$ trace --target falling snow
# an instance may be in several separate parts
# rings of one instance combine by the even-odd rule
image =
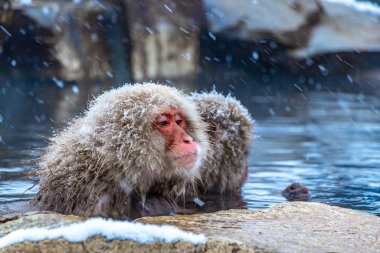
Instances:
[[[149,27],[145,27],[145,28],[150,34],[154,34],[153,30]]]
[[[254,51],[253,53],[252,51],[252,57],[255,61],[259,60],[259,56],[258,52]]]
[[[183,32],[187,34],[189,34],[189,30],[188,32],[185,28],[182,27],[179,27],[179,29]]]
[[[320,69],[321,74],[325,76],[329,74],[327,73],[329,73],[327,68],[324,66],[320,64],[319,66],[318,64],[319,71]]]
[[[0,30],[1,30],[7,35],[10,37],[12,36],[10,32],[4,27],[1,25],[0,26]]]
[[[76,94],[79,94],[80,90],[79,90],[78,86],[74,85],[72,87],[72,92]]]
[[[0,144],[4,144],[5,145],[6,144],[3,140],[2,136],[0,134]]]
[[[45,15],[49,15],[51,12],[50,8],[46,6],[43,6],[42,11],[43,14]]]
[[[95,43],[99,41],[98,35],[96,33],[92,33],[91,36],[91,40],[94,44]]]
[[[210,32],[208,32],[209,37],[215,41],[216,41],[216,38],[214,34]]]
[[[190,52],[185,52],[187,53],[181,54],[185,59],[185,60],[190,61],[191,61],[192,56]]]
[[[169,6],[165,4],[164,6],[165,8],[168,12],[173,13],[173,11]]]
[[[113,75],[111,71],[107,71],[106,74],[109,78],[113,78]]]
[[[64,82],[55,77],[52,78],[52,79],[56,85],[56,86],[60,88],[64,88]]]
[[[346,76],[349,82],[352,83],[353,83],[353,77],[349,74],[346,75]]]

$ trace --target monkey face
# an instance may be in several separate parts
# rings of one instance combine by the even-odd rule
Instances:
[[[200,158],[199,155],[199,146],[195,140],[188,134],[186,117],[180,109],[168,109],[158,114],[155,119],[153,125],[154,129],[165,139],[165,153],[171,165],[175,168],[190,170],[194,169],[198,166]]]

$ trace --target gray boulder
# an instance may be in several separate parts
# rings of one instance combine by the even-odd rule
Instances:
[[[184,241],[179,241],[172,243],[157,241],[149,243],[141,243],[131,240],[123,240],[119,239],[109,240],[103,236],[96,235],[79,242],[70,242],[61,238],[32,242],[23,242],[0,248],[0,252],[155,252],[296,252],[379,252],[380,246],[380,218],[375,216],[351,210],[318,203],[304,202],[287,202],[267,209],[255,211],[251,210],[232,210],[201,214],[154,217],[145,217],[134,221],[146,223],[174,225],[185,231],[205,234],[207,238],[206,243],[194,244]],[[44,212],[46,213],[30,213],[26,215],[15,215],[0,219],[0,246],[4,237],[17,230],[35,227],[43,227],[56,228],[84,221],[85,218]]]
[[[265,39],[273,39],[288,48],[289,56],[300,59],[307,58],[315,55],[339,52],[355,52],[359,51],[380,52],[380,31],[379,27],[380,17],[380,6],[367,2],[360,2],[352,0],[292,0],[288,1],[266,0],[240,0],[230,1],[204,0],[208,25],[210,32],[221,35],[228,38],[251,42],[255,42]]]

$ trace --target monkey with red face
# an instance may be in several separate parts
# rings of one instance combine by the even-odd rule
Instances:
[[[151,212],[145,208],[146,203],[151,203],[150,208],[154,209],[161,204],[166,207],[171,204],[166,199],[173,199],[184,194],[187,188],[191,188],[199,174],[199,168],[204,162],[209,151],[209,144],[205,124],[201,119],[192,101],[174,88],[150,83],[128,85],[106,92],[91,102],[88,110],[80,117],[71,122],[66,129],[54,136],[39,161],[37,173],[41,178],[39,191],[31,202],[40,209],[84,216],[101,216],[119,219],[134,218]]]

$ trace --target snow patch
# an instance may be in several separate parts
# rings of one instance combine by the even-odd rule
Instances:
[[[374,14],[380,15],[380,6],[375,4],[371,2],[367,2],[363,1],[360,2],[356,0],[324,0],[327,2],[336,3],[348,6],[359,11],[366,12]]]
[[[80,90],[79,90],[78,86],[74,85],[72,87],[72,92],[76,94],[79,94]]]
[[[17,2],[21,3],[19,4],[28,5],[32,5],[33,3],[33,1],[31,0],[18,0]]]
[[[47,228],[38,228],[22,229],[16,230],[0,238],[0,249],[7,247],[13,244],[25,241],[32,241],[34,242],[49,239],[63,238],[64,239],[71,242],[75,242],[84,241],[89,238],[96,235],[100,235],[105,237],[109,240],[118,239],[135,241],[141,243],[150,243],[158,241],[169,243],[173,243],[179,241],[187,241],[196,244],[202,244],[206,242],[206,237],[202,234],[195,234],[190,232],[186,232],[175,227],[166,225],[161,226],[125,221],[117,221],[109,219],[97,218],[92,218],[82,222],[51,229]]]
[[[52,77],[53,82],[55,83],[57,87],[62,88],[64,88],[64,82],[55,77]]]
[[[92,135],[92,134],[94,131],[93,126],[89,124],[83,124],[80,129],[80,132],[84,134],[91,135]]]

